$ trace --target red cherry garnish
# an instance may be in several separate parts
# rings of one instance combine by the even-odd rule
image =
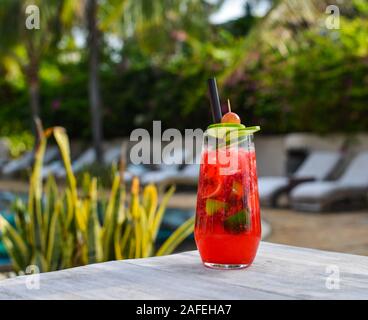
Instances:
[[[241,119],[240,118],[236,113],[232,112],[231,111],[230,101],[228,99],[228,106],[229,112],[224,115],[221,120],[221,123],[232,123],[239,124],[241,123]]]
[[[240,124],[241,122],[240,118],[237,114],[232,112],[227,112],[222,118],[221,123],[233,123]]]

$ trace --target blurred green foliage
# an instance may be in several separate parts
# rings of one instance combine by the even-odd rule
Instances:
[[[251,123],[261,124],[263,132],[274,133],[280,133],[302,131],[322,133],[335,132],[353,133],[368,130],[368,23],[367,16],[368,2],[356,1],[348,15],[341,15],[339,29],[328,29],[324,26],[323,21],[315,26],[298,29],[293,35],[293,39],[285,42],[286,49],[282,52],[270,46],[260,46],[255,49],[249,50],[242,62],[238,64],[234,71],[226,80],[226,90],[243,119],[249,119]],[[280,41],[274,43],[281,44],[281,34]]]
[[[293,31],[293,44],[286,43],[287,55],[267,44],[256,41],[268,26],[262,19],[252,17],[250,10],[242,19],[217,26],[210,25],[207,20],[210,8],[194,9],[191,19],[170,14],[168,19],[155,24],[144,24],[132,35],[124,37],[124,45],[120,48],[111,48],[106,34],[101,67],[101,79],[105,136],[108,138],[127,135],[136,127],[151,128],[152,120],[163,120],[162,127],[175,127],[180,129],[206,126],[211,120],[206,93],[206,79],[211,76],[217,76],[221,85],[223,102],[230,97],[235,112],[239,113],[247,125],[261,125],[263,133],[282,133],[294,131],[325,132],[356,132],[368,129],[368,110],[366,103],[368,96],[368,44],[367,1],[354,0],[346,14],[342,12],[341,29],[329,30],[316,17],[315,24],[308,27],[285,24],[282,30]],[[87,87],[88,71],[85,50],[72,45],[70,37],[64,36],[58,54],[46,55],[41,64],[41,91],[42,119],[46,126],[63,125],[71,136],[86,139],[91,137]],[[24,83],[2,80],[0,84],[0,127],[15,124],[12,132],[21,132],[30,127],[28,99]],[[275,10],[284,3],[291,1],[278,1]],[[276,33],[274,41],[279,41]]]
[[[10,123],[4,123],[0,128],[0,137],[5,137],[7,144],[9,148],[9,153],[10,157],[14,158],[18,157],[26,151],[32,149],[34,142],[34,137],[29,130],[24,129],[23,124],[16,119]]]
[[[176,127],[180,129],[203,126],[210,121],[210,112],[206,95],[207,78],[225,68],[233,53],[228,47],[239,42],[229,34],[224,32],[215,43],[200,43],[197,38],[190,39],[184,44],[185,52],[167,60],[165,65],[153,63],[150,54],[141,49],[137,42],[133,41],[127,43],[122,53],[123,60],[117,63],[111,61],[108,52],[104,55],[103,69],[101,71],[101,85],[104,104],[103,108],[106,138],[127,135],[137,126],[148,128],[152,128],[152,120],[162,119],[164,127]],[[49,62],[45,62],[41,67],[42,82],[41,89],[42,118],[45,125],[64,125],[72,137],[90,138],[89,113],[87,87],[88,77],[85,57],[81,53],[81,60],[78,64],[55,62],[53,68],[49,73]],[[10,94],[3,103],[4,120],[14,116],[27,127],[30,115],[27,104],[27,94],[25,90],[9,87]],[[57,75],[52,79],[51,72]]]

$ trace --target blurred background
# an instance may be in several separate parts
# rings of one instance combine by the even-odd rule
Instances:
[[[205,128],[212,121],[207,94],[207,78],[216,76],[223,105],[229,97],[234,112],[238,113],[246,125],[261,125],[262,131],[256,135],[257,164],[265,241],[368,255],[368,154],[368,3],[364,0],[154,0],[28,0],[0,0],[0,169],[1,211],[11,222],[12,204],[18,195],[26,200],[36,143],[40,141],[34,119],[40,118],[43,128],[60,126],[65,128],[70,140],[73,169],[78,181],[83,181],[84,172],[96,176],[102,189],[111,187],[111,164],[118,163],[122,152],[129,153],[129,134],[136,128],[152,129],[152,120],[161,120],[163,129]],[[197,175],[195,169],[177,167],[173,176],[168,168],[137,167],[123,163],[127,184],[133,175],[140,176],[142,184],[154,182],[163,189],[172,182],[178,186],[163,220],[167,227],[179,225],[194,212]],[[45,154],[41,179],[54,175],[59,187],[65,186],[67,175],[54,142],[50,141]],[[182,248],[194,248],[193,237]],[[26,8],[35,4],[39,10],[39,22],[36,10]],[[3,250],[4,265],[10,256]]]

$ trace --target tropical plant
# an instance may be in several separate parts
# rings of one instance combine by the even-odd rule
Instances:
[[[1,238],[11,259],[14,270],[19,271],[23,270],[29,265],[37,265],[42,272],[66,268],[117,259],[148,257],[154,254],[159,255],[169,254],[192,232],[194,219],[190,218],[171,235],[156,252],[155,247],[155,242],[168,201],[174,191],[174,187],[170,188],[163,196],[159,204],[157,188],[153,185],[148,185],[140,192],[139,180],[135,178],[132,183],[130,195],[128,195],[121,175],[115,170],[111,192],[106,200],[98,186],[97,178],[86,175],[80,190],[71,168],[69,141],[64,129],[60,127],[54,127],[40,132],[39,144],[36,151],[34,168],[30,180],[29,198],[27,205],[18,199],[14,206],[16,226],[12,226],[0,215],[0,232]],[[60,190],[52,176],[49,177],[43,189],[41,173],[47,139],[53,135],[59,147],[67,174],[68,183],[64,190]]]

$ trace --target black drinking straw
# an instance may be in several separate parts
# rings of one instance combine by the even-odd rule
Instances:
[[[209,79],[208,80],[208,85],[209,89],[210,101],[213,119],[214,123],[220,123],[222,118],[221,106],[220,103],[216,80],[215,78],[211,78]]]

